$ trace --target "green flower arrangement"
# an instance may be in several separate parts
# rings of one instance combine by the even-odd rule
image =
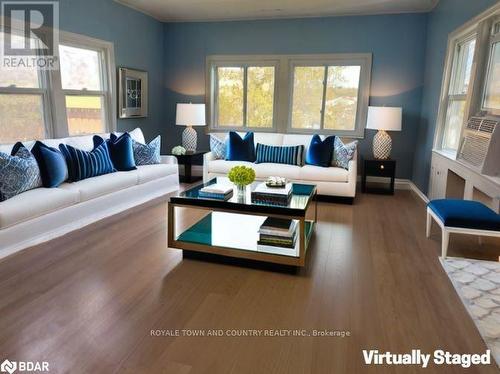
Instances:
[[[231,168],[228,174],[229,180],[236,185],[242,187],[251,184],[255,179],[256,175],[254,169],[250,167],[242,166],[236,166]]]
[[[179,145],[174,147],[173,147],[171,151],[173,155],[184,155],[186,153],[186,149],[183,147]]]

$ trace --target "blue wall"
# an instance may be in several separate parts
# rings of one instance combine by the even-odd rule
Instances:
[[[413,180],[423,192],[427,193],[428,188],[431,156],[438,109],[447,44],[448,34],[472,18],[497,2],[496,0],[440,0],[436,8],[428,15],[424,89],[421,114],[421,119],[418,129],[417,145],[415,151],[413,171]]]
[[[164,75],[163,52],[163,24],[150,17],[110,0],[64,0],[59,2],[60,6],[60,28],[63,30],[85,35],[109,41],[114,43],[115,61],[117,67],[128,67],[149,71],[149,117],[142,119],[128,119],[118,120],[118,130],[130,130],[138,126],[142,128],[147,140],[163,131],[164,105],[164,89],[162,83]]]
[[[324,53],[373,53],[373,60],[370,105],[402,106],[404,115],[402,132],[393,132],[393,158],[397,159],[397,177],[411,179],[415,144],[420,117],[426,38],[426,14],[405,14],[398,15],[313,18],[301,19],[200,23],[169,23],[164,26],[166,105],[164,134],[168,134],[167,149],[181,142],[182,127],[175,125],[175,107],[177,102],[205,102],[205,57],[211,54],[291,54]],[[372,139],[375,131],[367,129],[365,139],[360,142],[361,154],[370,156]],[[208,137],[204,135],[204,128],[198,128],[200,148],[208,149]]]

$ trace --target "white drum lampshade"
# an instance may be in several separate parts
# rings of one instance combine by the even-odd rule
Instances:
[[[376,159],[389,159],[392,148],[392,140],[386,131],[401,131],[402,125],[402,107],[379,107],[371,106],[368,108],[367,129],[374,129],[379,130],[373,140],[373,154]]]
[[[206,126],[205,115],[205,104],[192,104],[178,103],[176,110],[176,125],[187,126],[182,135],[182,146],[188,151],[196,152],[197,144],[197,134],[193,127],[194,126]]]

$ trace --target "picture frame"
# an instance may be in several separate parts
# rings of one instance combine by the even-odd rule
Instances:
[[[130,118],[139,118],[148,116],[148,73],[145,71],[122,67],[120,67],[118,71],[118,80],[119,84],[118,93],[118,117],[123,119]]]

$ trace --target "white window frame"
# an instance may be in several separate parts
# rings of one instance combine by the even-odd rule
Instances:
[[[455,156],[458,150],[454,151],[450,149],[443,149],[444,136],[446,128],[446,122],[448,114],[448,108],[451,101],[465,101],[464,115],[462,127],[467,122],[470,105],[467,99],[468,93],[462,94],[449,93],[456,80],[455,76],[460,67],[454,65],[455,60],[459,57],[459,46],[466,43],[471,40],[476,40],[474,55],[472,65],[471,74],[468,86],[468,92],[472,91],[474,65],[476,61],[476,49],[478,45],[478,39],[477,30],[473,30],[468,30],[461,33],[451,40],[448,48],[453,48],[449,50],[449,72],[446,81],[446,90],[443,92],[439,107],[443,109],[439,114],[442,123],[439,141],[439,149],[451,155]]]
[[[360,53],[358,54],[325,54],[291,55],[207,55],[206,64],[206,94],[208,126],[206,131],[248,131],[308,134],[315,133],[331,135],[347,136],[353,138],[363,138],[368,108],[371,77],[372,53]],[[354,130],[308,129],[299,129],[291,127],[291,113],[293,101],[293,67],[299,64],[305,66],[314,66],[325,65],[329,66],[348,65],[361,66],[360,79],[358,94],[358,107],[356,117],[356,125]],[[273,126],[269,128],[240,126],[233,127],[225,126],[218,126],[216,114],[216,101],[217,95],[216,68],[225,66],[243,67],[248,66],[275,66],[275,88],[273,114]]]
[[[329,135],[346,136],[356,138],[363,138],[367,119],[370,88],[371,70],[372,58],[371,54],[338,54],[334,55],[328,55],[304,56],[291,58],[289,62],[289,98],[287,130],[288,133],[301,133],[305,134],[318,133]],[[357,105],[355,127],[353,130],[337,130],[324,128],[324,117],[326,93],[327,86],[326,83],[329,66],[360,66],[360,75],[358,91]],[[292,127],[293,90],[294,82],[294,73],[295,67],[325,67],[325,74],[323,82],[323,90],[320,129],[301,129]]]
[[[66,110],[65,95],[78,95],[99,96],[103,98],[103,114],[104,132],[111,132],[116,131],[116,99],[116,79],[113,43],[73,33],[65,32],[61,31],[59,35],[61,45],[92,50],[99,52],[100,60],[100,65],[101,81],[103,85],[102,91],[62,89],[61,73],[51,74],[51,85],[54,91],[53,107],[55,111],[56,123],[54,136],[58,137],[66,137],[70,136]]]
[[[436,121],[436,128],[434,137],[433,150],[438,152],[451,159],[455,159],[459,151],[463,138],[465,126],[469,118],[484,109],[482,105],[484,94],[486,73],[491,42],[491,33],[493,24],[498,21],[500,14],[500,3],[488,9],[451,33],[448,38],[448,43],[442,82],[438,113]],[[449,100],[449,93],[451,81],[453,77],[453,63],[455,59],[457,47],[458,43],[462,42],[473,35],[475,35],[476,39],[474,55],[471,73],[465,105],[463,121],[459,138],[459,145],[457,151],[445,150],[442,148],[446,121],[447,111]],[[497,115],[499,114],[489,111],[482,114]]]
[[[42,100],[42,114],[44,129],[44,134],[46,138],[53,134],[53,120],[51,103],[52,97],[50,90],[50,72],[46,70],[37,70],[39,88],[13,87],[0,87],[0,94],[15,95],[32,95],[41,96]],[[0,17],[0,29],[4,32],[6,32],[4,28],[4,20]],[[16,29],[15,23],[11,23],[11,27],[16,31],[22,32],[24,30]]]
[[[484,100],[485,102],[487,84],[486,79],[488,77],[492,67],[491,64],[493,62],[491,56],[493,52],[493,46],[498,43],[500,46],[500,17],[498,17],[492,20],[490,28],[491,32],[489,41],[488,54],[486,59],[487,63],[487,68],[484,76],[484,80],[482,89],[481,106],[481,110],[482,110],[491,115],[500,116],[500,109],[488,108],[484,106]],[[499,29],[495,34],[493,28],[498,25]]]
[[[209,103],[207,108],[210,128],[215,131],[244,131],[249,130],[263,132],[272,132],[276,131],[277,125],[277,108],[278,86],[278,79],[280,71],[280,63],[279,59],[271,58],[261,58],[257,56],[209,56],[207,59],[207,94],[208,92],[207,102]],[[271,127],[253,127],[247,125],[247,69],[250,67],[260,67],[274,67],[274,83],[273,106],[273,121]],[[220,126],[218,123],[218,77],[217,72],[219,67],[227,67],[244,68],[243,97],[243,126]]]
[[[59,31],[59,43],[65,45],[69,45],[81,48],[90,49],[100,51],[102,69],[101,70],[103,86],[103,91],[67,90],[62,91],[60,70],[38,70],[38,75],[40,84],[40,88],[4,87],[0,89],[0,94],[19,94],[42,95],[44,127],[45,139],[69,137],[69,130],[67,120],[65,98],[65,93],[74,94],[87,94],[92,95],[96,94],[104,97],[103,101],[104,121],[104,132],[114,132],[117,128],[116,72],[114,52],[114,43],[78,34],[63,31]],[[5,32],[4,27],[3,19],[0,18],[0,22],[1,30]]]

